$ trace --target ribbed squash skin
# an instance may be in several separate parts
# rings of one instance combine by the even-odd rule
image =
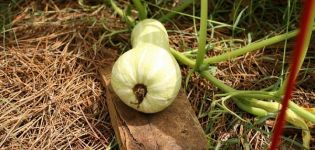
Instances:
[[[115,92],[124,103],[137,110],[146,113],[153,113],[161,111],[168,107],[173,102],[179,91],[181,84],[181,75],[179,65],[169,51],[168,35],[163,25],[156,20],[150,19],[146,19],[137,24],[133,30],[132,35],[132,40],[133,49],[130,50],[121,55],[115,63],[112,70],[112,75],[111,84]],[[140,104],[133,90],[136,84],[144,84],[147,90],[146,94]]]

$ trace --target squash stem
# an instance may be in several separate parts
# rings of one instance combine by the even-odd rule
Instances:
[[[236,104],[240,109],[249,113],[256,116],[261,117],[266,116],[268,115],[268,111],[265,110],[260,108],[256,107],[250,105],[245,102],[242,101],[244,100],[240,100],[235,98],[233,99]]]
[[[134,5],[137,10],[138,11],[140,20],[143,20],[147,18],[147,11],[145,7],[144,6],[143,4],[142,6],[141,0],[132,0],[134,4]]]
[[[295,81],[299,71],[300,70],[305,58],[310,42],[312,31],[314,27],[313,27],[315,15],[315,2],[311,1],[308,1],[303,4],[305,4],[303,14],[301,21],[300,31],[298,36],[296,40],[295,51],[294,49],[292,60],[289,69],[290,73],[286,78],[284,82],[285,83],[281,85],[278,95],[280,96],[284,95],[284,100],[280,99],[278,100],[285,106],[289,105],[289,107],[293,109],[294,112],[305,119],[315,123],[315,115],[309,112],[304,109],[297,109],[298,107],[299,106],[290,101],[292,92],[294,88]],[[309,4],[309,6],[306,5]]]
[[[273,100],[278,98],[275,95],[276,92],[259,91],[252,91],[242,90],[238,90],[234,92],[231,92],[223,94],[217,94],[220,96],[226,96],[228,95],[233,97],[246,98],[255,98],[260,99]]]
[[[204,60],[204,63],[210,65],[208,64],[213,64],[228,60],[252,51],[258,50],[264,47],[280,42],[294,37],[298,34],[298,30],[294,30],[294,31],[276,36],[258,42],[252,43],[248,45],[233,51],[229,52],[216,56],[208,58]],[[315,27],[313,27],[312,26],[311,31],[315,31]]]
[[[289,103],[289,108],[302,118],[311,122],[315,123],[315,114],[314,114],[311,112],[310,112],[303,108],[291,101]]]
[[[170,48],[170,51],[175,58],[180,62],[183,64],[184,64],[190,67],[190,68],[194,68],[195,64],[195,61],[190,59],[180,52],[179,52],[172,48]]]
[[[142,103],[147,93],[147,87],[145,85],[141,84],[137,84],[133,87],[133,91],[135,95],[138,102],[138,104],[137,102],[138,106]]]
[[[249,52],[253,51],[258,50],[269,45],[271,45],[294,37],[298,34],[298,30],[295,30],[288,33],[286,33],[270,38],[250,44],[239,49],[229,52],[223,53],[223,54],[204,59],[204,64],[206,64],[208,65],[217,63],[228,60],[235,57],[240,56]],[[192,67],[195,63],[195,61],[190,59],[188,60],[184,60],[188,57],[183,58],[184,55],[181,55],[181,53],[173,49],[171,49],[172,54],[177,56],[178,59],[183,59],[179,62],[185,63],[189,63],[189,66]],[[311,31],[315,31],[315,26],[311,28]]]
[[[244,111],[245,111],[251,114],[258,116],[265,116],[269,113],[268,112],[260,108],[255,107],[251,106],[245,101],[243,101],[243,98],[239,98],[234,97],[233,99],[237,106]],[[228,86],[221,81],[216,78],[213,76],[207,71],[203,71],[199,73],[201,74],[201,75],[217,87],[223,91],[227,93],[234,92],[238,92],[235,89],[229,86]]]
[[[237,90],[231,87],[224,84],[224,83],[213,76],[207,71],[203,71],[199,73],[217,87],[227,93],[232,92],[237,92],[240,90]],[[314,122],[315,118],[315,115],[302,107],[292,102],[289,103],[289,108],[301,117],[309,121]],[[194,61],[188,58],[183,54],[173,49],[170,49],[170,50],[173,55],[179,62],[188,66],[191,68],[194,68]],[[275,100],[279,100],[280,98],[276,93],[274,99]],[[250,96],[249,94],[248,96]],[[238,96],[237,98],[239,98]]]
[[[207,37],[207,25],[208,7],[208,0],[201,0],[201,16],[200,27],[198,43],[198,51],[197,55],[196,64],[194,69],[198,71],[200,70],[200,66],[204,63],[203,62],[205,55],[206,35]]]
[[[120,16],[121,16],[121,18],[130,26],[128,27],[133,27],[134,25],[134,20],[131,16],[127,16],[122,9],[118,7],[114,1],[115,0],[109,0],[112,7],[116,13]]]
[[[227,93],[231,92],[235,92],[238,91],[233,88],[225,84],[221,81],[213,76],[207,71],[201,71],[200,74],[213,84],[220,89]]]

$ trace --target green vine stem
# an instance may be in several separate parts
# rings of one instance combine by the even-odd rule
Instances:
[[[276,43],[284,40],[288,38],[291,38],[297,35],[298,31],[299,30],[295,30],[288,33],[284,34],[273,37],[259,42],[255,43],[249,45],[234,51],[225,53],[220,55],[209,58],[204,61],[204,63],[214,63],[227,60],[231,58],[239,56],[248,52],[253,51],[271,44],[275,44]],[[293,102],[290,101],[289,104],[290,109],[291,109],[296,113],[303,118],[312,122],[315,122],[315,115],[308,111],[302,108]],[[171,49],[172,54],[182,63],[189,66],[189,67],[194,68],[195,62],[182,54],[173,49]],[[315,31],[315,27],[311,27],[311,31]],[[279,93],[276,97],[280,97]],[[274,100],[278,100],[281,98],[278,98]]]
[[[129,27],[133,27],[134,25],[135,20],[130,16],[127,16],[122,9],[118,7],[114,1],[115,0],[109,0],[109,1],[111,5],[111,6],[118,15],[122,17],[129,26]]]
[[[293,125],[302,129],[303,146],[308,149],[310,149],[309,148],[311,137],[310,131],[308,126],[304,119],[295,113],[292,109],[288,109],[286,112],[287,121]],[[244,99],[244,101],[247,101],[246,104],[251,105],[249,106],[260,108],[265,110],[269,112],[278,112],[282,105],[277,102],[267,102],[255,99]],[[274,116],[272,117],[277,117],[275,116]]]
[[[229,96],[227,95],[234,97],[241,97],[252,98],[263,99],[270,100],[278,98],[275,96],[276,92],[259,91],[253,91],[247,90],[249,91],[243,90],[238,90],[236,91],[223,94],[217,94],[217,96]]]
[[[223,91],[228,93],[231,92],[238,92],[235,89],[229,86],[228,86],[221,81],[216,78],[213,76],[207,71],[201,71],[200,74],[209,81],[215,86],[217,87]],[[234,97],[235,98],[232,98],[237,105],[238,107],[247,112],[257,116],[264,116],[268,114],[268,112],[262,109],[255,107],[250,106],[239,99]]]
[[[194,68],[195,64],[195,61],[190,59],[184,55],[180,52],[175,50],[176,49],[170,48],[170,51],[175,58],[180,62],[190,67],[190,68]]]
[[[249,100],[245,98],[241,97],[236,97],[238,98],[233,98],[234,101],[239,108],[249,113],[259,117],[266,116],[271,112],[275,112],[279,111],[280,107],[280,104],[276,102],[268,102],[255,99],[251,99]],[[293,111],[290,108],[287,112],[287,121],[292,124],[302,129],[303,145],[307,148],[309,148],[310,141],[311,137],[309,129],[306,123],[303,119],[303,118],[298,115]],[[237,90],[233,89],[233,88],[226,85],[224,83],[213,76],[207,71],[202,71],[200,74],[208,80],[217,87],[224,91],[225,92],[237,92]],[[302,108],[298,108],[298,111],[305,110]]]
[[[256,42],[248,45],[236,50],[219,55],[211,57],[212,58],[207,58],[204,60],[204,64],[213,64],[231,59],[242,55],[252,51],[258,50],[269,45],[271,45],[294,37],[298,34],[298,30],[295,30],[288,33],[286,33],[261,41]],[[178,58],[181,59],[185,59],[187,58],[189,60],[182,60],[184,61],[191,67],[195,65],[195,61],[188,58],[187,57],[183,58],[181,57],[181,53],[173,49],[171,49],[172,54]],[[313,32],[314,31],[315,31],[315,26],[311,28]]]
[[[291,101],[289,103],[289,108],[293,111],[298,115],[304,119],[312,122],[315,123],[315,114],[314,114],[310,112],[305,109],[302,108],[298,105]]]
[[[203,64],[203,62],[205,55],[206,35],[207,37],[207,25],[208,7],[208,0],[201,0],[201,15],[200,28],[198,42],[198,51],[197,55],[196,64],[194,69],[199,71],[200,69],[201,64]]]
[[[239,90],[236,90],[233,88],[229,86],[224,84],[224,83],[213,76],[207,71],[202,71],[199,73],[217,87],[227,93],[232,92],[236,92]],[[315,122],[315,115],[303,108],[292,102],[289,103],[289,108],[302,118],[312,122]],[[183,54],[179,52],[173,52],[176,50],[172,49],[171,48],[171,52],[178,61],[190,67],[190,68],[194,68],[195,67],[193,61],[194,63],[194,61],[188,58]],[[276,99],[274,100],[279,100],[280,98]],[[277,98],[277,97],[278,96],[274,97]],[[237,99],[236,102],[238,102]],[[236,97],[239,98],[241,97]],[[245,109],[244,111],[246,111]]]
[[[161,18],[157,19],[163,23],[166,23],[164,22],[168,21],[176,15],[175,11],[176,12],[181,12],[186,8],[192,4],[194,0],[184,0],[183,3],[176,7],[170,12],[168,12],[165,16],[164,14]]]
[[[261,117],[266,116],[268,115],[268,111],[267,111],[263,109],[252,106],[249,105],[243,102],[241,102],[243,101],[235,98],[233,98],[234,101],[239,108],[244,111],[256,116]]]
[[[146,8],[142,5],[141,0],[132,0],[134,4],[134,5],[136,8],[139,14],[140,21],[141,20],[143,20],[147,18],[147,12]]]
[[[312,8],[310,14],[309,19],[310,20],[306,25],[306,32],[302,45],[302,49],[301,47],[302,52],[299,58],[298,57],[297,67],[297,71],[295,75],[294,73],[294,77],[295,79],[298,75],[298,72],[301,68],[303,63],[309,46],[312,33],[312,32],[314,29],[314,21],[313,21],[315,17],[315,10],[313,9]],[[298,105],[297,105],[291,101],[289,101],[289,107],[296,113],[303,118],[315,123],[315,116],[313,115],[308,111],[304,109],[305,110],[300,110]],[[278,92],[278,96],[282,96],[288,84],[289,80],[288,79],[290,78],[286,77],[284,84],[281,85],[279,90]],[[280,102],[283,99],[279,99]],[[312,4],[315,5],[315,3]],[[291,65],[290,65],[291,67],[293,66]],[[313,7],[315,7],[314,5]]]
[[[231,59],[249,52],[253,51],[258,50],[267,46],[270,45],[295,37],[298,34],[298,30],[295,30],[288,33],[286,33],[276,36],[269,38],[265,40],[253,43],[233,51],[229,52],[227,52],[223,54],[209,58],[205,59],[204,62],[204,63],[209,64],[213,64]],[[312,27],[311,30],[314,31],[315,31],[315,27]]]

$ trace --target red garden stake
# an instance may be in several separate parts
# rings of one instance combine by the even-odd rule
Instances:
[[[306,40],[307,35],[309,26],[311,26],[314,18],[312,13],[313,13],[312,9],[314,9],[315,4],[315,0],[304,0],[304,7],[303,11],[301,15],[300,30],[297,37],[296,42],[296,44],[293,53],[289,72],[287,86],[286,84],[285,90],[285,94],[282,101],[282,107],[278,116],[278,118],[275,125],[274,132],[272,138],[272,142],[270,148],[270,150],[276,150],[280,142],[280,138],[282,134],[285,121],[285,116],[289,101],[291,99],[293,90],[295,85],[295,80],[299,70],[298,71],[299,66],[299,62],[302,61],[301,58],[303,51],[304,44],[304,40]]]

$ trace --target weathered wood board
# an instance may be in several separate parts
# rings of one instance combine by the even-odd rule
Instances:
[[[182,89],[173,104],[169,107],[161,112],[153,114],[147,114],[141,113],[129,107],[123,103],[113,91],[111,88],[110,83],[111,66],[99,70],[104,85],[106,89],[106,101],[110,115],[112,125],[115,131],[116,137],[121,150],[140,150],[144,149],[149,150],[186,150],[190,149],[195,150],[202,150],[207,148],[207,140],[203,131],[183,90]]]

